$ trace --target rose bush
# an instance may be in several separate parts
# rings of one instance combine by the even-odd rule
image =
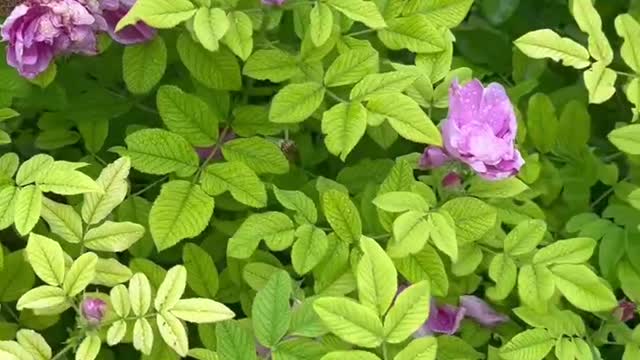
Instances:
[[[323,360],[546,360],[640,359],[640,331],[636,305],[640,299],[640,128],[640,0],[28,0],[2,7],[0,82],[0,360],[120,359]]]

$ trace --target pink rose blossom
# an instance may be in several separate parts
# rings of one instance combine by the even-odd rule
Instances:
[[[271,6],[281,6],[287,1],[285,0],[262,0],[262,4],[264,5]]]
[[[116,42],[127,45],[132,44],[143,43],[152,40],[156,35],[156,30],[145,23],[141,21],[125,27],[116,33],[115,29],[119,21],[126,15],[136,2],[136,0],[103,0],[100,5],[101,15],[106,24],[106,30]]]
[[[416,337],[422,337],[431,335],[434,333],[438,333],[452,335],[458,331],[461,323],[465,315],[465,309],[446,304],[442,305],[437,305],[434,299],[432,300],[428,320],[414,335]]]
[[[506,322],[510,319],[506,316],[496,312],[492,307],[479,297],[469,295],[460,297],[460,307],[465,310],[466,317],[471,318],[478,323],[487,327],[494,327]]]
[[[106,304],[103,300],[95,298],[86,298],[82,303],[82,313],[85,319],[91,324],[95,326],[99,324],[102,320],[105,314],[106,310]]]

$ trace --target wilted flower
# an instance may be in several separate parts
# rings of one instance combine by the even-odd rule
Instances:
[[[623,322],[626,322],[631,320],[634,318],[636,309],[636,304],[625,299],[619,302],[619,306],[614,310],[613,314],[615,317]]]
[[[460,187],[462,184],[462,179],[460,175],[458,173],[454,172],[449,172],[442,180],[442,184],[444,187],[449,189],[454,188]]]
[[[506,316],[498,313],[487,303],[479,297],[469,295],[460,297],[460,307],[465,310],[465,313],[467,317],[471,318],[481,325],[489,327],[494,327],[506,322],[510,319]]]
[[[145,23],[140,21],[133,25],[127,26],[115,33],[115,29],[119,21],[126,15],[136,2],[136,0],[103,0],[100,5],[101,14],[106,23],[106,30],[116,42],[127,45],[130,44],[142,43],[153,39],[156,34],[156,30]]]
[[[434,300],[432,299],[428,320],[413,336],[420,337],[430,335],[434,333],[439,333],[451,335],[455,334],[459,329],[461,322],[465,315],[465,309],[446,304],[438,306]]]
[[[88,322],[90,324],[94,325],[98,325],[102,320],[105,314],[106,310],[106,304],[103,300],[95,298],[86,298],[82,303],[82,313],[84,317]]]
[[[287,1],[285,0],[262,0],[262,4],[264,5],[273,6],[281,6]]]
[[[45,71],[56,55],[71,53],[80,53],[92,55],[96,53],[96,39],[93,26],[95,22],[94,16],[80,3],[74,0],[30,0],[14,8],[2,27],[2,40],[9,42],[7,53],[7,63],[16,68],[24,77],[33,78]]]

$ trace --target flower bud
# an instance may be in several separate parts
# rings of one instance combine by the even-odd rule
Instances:
[[[103,300],[95,298],[86,298],[82,304],[82,314],[89,324],[94,325],[98,325],[102,320],[105,314],[106,310],[106,304]]]
[[[445,188],[450,189],[457,188],[461,186],[462,184],[462,179],[460,175],[458,173],[454,172],[449,172],[442,180],[442,184]]]

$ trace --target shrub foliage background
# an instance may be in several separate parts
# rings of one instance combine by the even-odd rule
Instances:
[[[100,34],[97,56],[60,56],[47,70],[30,81],[3,62],[0,67],[0,353],[1,359],[175,359],[182,357],[229,360],[274,359],[449,360],[640,359],[640,335],[633,303],[640,301],[640,190],[637,181],[640,147],[640,125],[635,124],[640,104],[640,1],[540,0],[290,0],[285,2],[249,0],[139,0],[117,26],[122,27],[143,21],[160,32],[148,42],[123,46]],[[525,162],[517,177],[488,182],[457,163],[427,169],[419,165],[425,145],[442,146],[439,124],[448,116],[449,90],[454,82],[466,83],[473,78],[504,85],[518,117],[517,143]],[[452,169],[463,178],[442,182]],[[460,325],[455,319],[463,308],[468,312]],[[449,330],[434,332],[436,319]]]

